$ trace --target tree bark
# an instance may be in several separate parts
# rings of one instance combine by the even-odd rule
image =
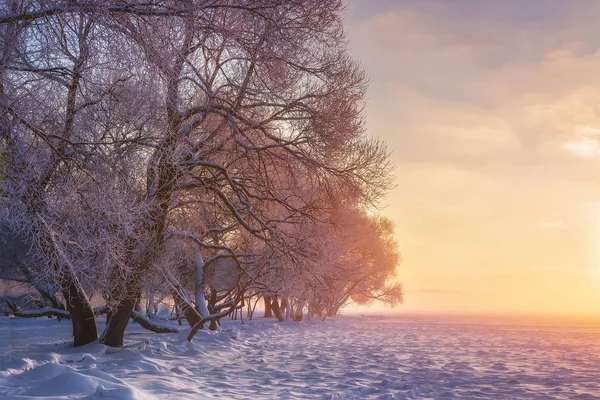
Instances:
[[[204,292],[204,262],[201,254],[199,249],[196,254],[195,263],[196,274],[195,291],[195,297],[196,309],[199,314],[204,318],[208,317],[210,313],[208,309]]]
[[[284,317],[286,321],[289,321],[291,317],[291,308],[290,303],[287,296],[283,298],[282,297],[281,305],[282,311],[284,311],[285,312]]]
[[[146,311],[146,316],[151,319],[155,317],[157,312],[154,300],[154,294],[149,292],[148,297]]]
[[[301,302],[296,308],[296,309],[294,312],[294,320],[297,322],[302,322],[303,318],[303,305]]]
[[[178,320],[180,320],[179,314],[182,313],[190,326],[191,327],[195,326],[202,319],[201,315],[197,312],[187,294],[185,289],[171,273],[167,271],[166,277],[170,284],[171,290],[178,316]]]
[[[264,318],[270,318],[273,316],[271,304],[272,298],[269,296],[265,296],[263,297],[264,301]]]
[[[217,299],[217,291],[213,288],[211,288],[210,297],[210,303],[209,305],[213,308],[208,310],[211,312],[211,314],[215,314],[217,309],[216,307]],[[214,319],[210,321],[209,329],[213,331],[217,330],[219,328],[220,324],[219,320]]]
[[[107,324],[100,341],[107,346],[114,347],[119,347],[123,345],[124,339],[124,333],[131,315],[134,309],[136,302],[136,300],[129,298],[121,302],[117,310],[110,313],[110,318],[107,317]]]
[[[74,346],[81,346],[97,340],[98,336],[94,312],[85,294],[75,278],[71,277],[63,282],[63,292],[65,299],[68,312],[69,311],[73,328]]]
[[[284,321],[284,317],[279,305],[276,295],[272,299],[271,308],[275,317],[277,318],[279,322],[280,322]]]
[[[140,282],[158,249],[162,248],[164,237],[167,215],[177,174],[177,170],[170,156],[181,124],[181,118],[177,108],[179,76],[185,61],[185,55],[190,46],[192,39],[192,32],[188,30],[170,74],[166,92],[166,110],[169,127],[159,149],[153,154],[148,173],[147,182],[147,190],[152,193],[149,203],[150,207],[143,219],[144,223],[144,230],[150,234],[150,241],[141,247],[142,260],[136,260],[133,256],[130,261],[133,267],[130,276],[126,278],[128,283],[126,298],[121,301],[106,327],[102,340],[105,345],[117,347],[123,345],[124,332],[131,314],[141,294]],[[198,251],[200,262],[204,264]],[[184,310],[187,316],[189,310]],[[155,167],[156,171],[149,171]]]
[[[134,311],[142,294],[141,282],[145,266],[149,264],[154,253],[146,249],[139,258],[134,255],[136,245],[132,244],[129,247],[128,261],[132,266],[132,272],[125,278],[116,275],[109,278],[112,280],[125,279],[127,283],[122,293],[116,292],[114,295],[109,292],[105,294],[107,301],[112,297],[120,298],[118,304],[108,313],[106,326],[100,338],[100,342],[111,347],[118,347],[122,346],[124,339],[124,334],[132,312]],[[134,241],[129,238],[128,240]]]
[[[190,326],[191,328],[198,323],[202,318],[202,317],[196,310],[193,305],[188,302],[175,290],[173,290],[172,293],[175,301],[180,312],[182,312],[184,317]]]
[[[228,316],[236,310],[243,308],[243,305],[235,305],[235,304],[228,309],[217,314],[211,315],[207,317],[202,319],[199,323],[192,327],[191,331],[187,338],[188,341],[192,341],[192,340],[195,335],[202,327],[206,322],[213,320],[217,320]]]
[[[163,326],[147,318],[141,313],[133,311],[131,315],[132,320],[136,322],[140,325],[146,329],[156,333],[177,333],[181,331],[177,328]]]

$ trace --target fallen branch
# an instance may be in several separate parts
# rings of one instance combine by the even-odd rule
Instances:
[[[225,311],[220,312],[216,314],[209,315],[201,320],[193,326],[191,331],[187,338],[187,340],[191,342],[195,335],[197,334],[198,330],[202,329],[205,323],[218,320],[228,316],[236,310],[244,308],[242,304],[229,309]]]
[[[158,323],[147,318],[142,314],[132,310],[131,316],[132,320],[136,322],[146,329],[156,333],[177,333],[181,331],[177,328],[164,325]]]
[[[70,319],[70,311],[49,307],[39,309],[27,310],[22,310],[12,301],[8,300],[7,303],[8,307],[15,316],[21,318],[53,317],[61,318]],[[97,307],[93,309],[95,316],[99,316],[107,313],[108,309],[109,308],[105,305]]]
[[[17,317],[24,318],[49,317],[57,317],[61,318],[70,319],[70,314],[68,311],[51,308],[43,308],[35,310],[27,310],[23,311],[13,310],[13,314]]]

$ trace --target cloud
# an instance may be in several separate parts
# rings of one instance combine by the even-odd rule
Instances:
[[[452,293],[457,294],[462,293],[464,292],[460,290],[444,289],[437,288],[434,288],[430,289],[419,289],[411,291],[410,292],[410,293],[429,294],[445,294]]]
[[[566,225],[563,221],[559,220],[554,220],[556,221],[545,221],[540,224],[541,228],[549,230],[560,230],[567,229]]]
[[[434,132],[442,132],[438,125],[444,125],[446,133],[454,128],[459,136],[469,135],[479,142],[488,140],[493,147],[495,140],[511,141],[515,136],[521,145],[534,151],[547,151],[547,147],[567,151],[575,145],[563,146],[581,141],[581,131],[599,125],[600,83],[600,44],[584,29],[576,29],[573,20],[590,17],[554,2],[548,7],[556,12],[548,12],[546,7],[517,7],[515,2],[498,2],[504,5],[467,6],[462,2],[438,2],[426,1],[421,3],[401,2],[396,7],[361,21],[351,30],[351,42],[373,79],[372,97],[386,96],[405,100],[395,108],[399,118],[414,118],[415,100],[420,102],[421,113],[429,112],[428,117],[420,119],[419,124],[427,123],[424,129],[433,126]],[[472,124],[474,117],[485,117],[488,131]],[[419,132],[433,143],[441,139]],[[599,17],[598,7],[591,7],[592,11]],[[452,114],[452,121],[447,120],[445,113]],[[442,139],[439,147],[448,148]],[[466,132],[465,127],[478,133]]]
[[[348,28],[352,53],[361,61],[371,78],[366,111],[368,132],[385,140],[393,151],[398,187],[389,195],[389,207],[383,211],[395,220],[404,260],[401,271],[408,295],[417,288],[440,287],[473,294],[473,286],[499,293],[514,280],[521,283],[512,300],[515,307],[535,297],[549,303],[545,293],[562,291],[559,285],[571,278],[586,283],[582,275],[598,262],[597,233],[600,228],[597,210],[590,210],[589,204],[600,204],[600,38],[595,28],[600,17],[600,2],[577,1],[517,1],[477,2],[462,0],[383,0],[376,2],[351,2]],[[545,288],[538,287],[536,275],[560,271],[566,276],[548,275]],[[481,298],[469,298],[464,304],[483,303]],[[506,297],[498,295],[499,307]]]

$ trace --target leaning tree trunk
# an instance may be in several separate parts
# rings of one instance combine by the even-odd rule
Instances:
[[[192,327],[202,320],[202,316],[196,311],[186,290],[172,274],[165,268],[165,275],[171,287],[171,292],[174,300],[178,315],[183,312],[183,316],[187,321],[191,328]],[[181,325],[180,319],[178,316],[178,321]]]
[[[37,235],[43,248],[55,250],[65,263],[65,266],[61,269],[56,262],[53,269],[62,273],[61,285],[66,305],[67,310],[70,314],[72,324],[74,340],[74,346],[81,346],[92,342],[98,339],[98,334],[94,312],[87,296],[82,286],[74,272],[74,267],[60,246],[54,241],[52,233],[45,230],[37,229]]]
[[[142,278],[147,267],[151,262],[156,253],[155,249],[159,248],[160,240],[157,239],[156,232],[147,227],[147,231],[154,234],[154,244],[140,248],[141,258],[134,256],[136,247],[133,243],[129,248],[128,261],[132,266],[130,274],[124,278],[118,274],[114,274],[109,280],[114,281],[125,279],[126,283],[125,288],[119,290],[113,294],[107,292],[107,301],[113,299],[120,299],[116,307],[111,307],[110,320],[107,319],[107,323],[105,329],[100,338],[100,342],[111,347],[119,347],[123,345],[125,332],[127,326],[130,318],[138,303],[142,293]],[[162,232],[162,227],[158,227],[158,232]],[[147,223],[151,223],[152,219],[149,217]],[[128,240],[134,241],[131,237]]]
[[[177,292],[174,290],[172,291],[176,304],[179,309],[183,314],[183,316],[191,327],[197,324],[202,318],[200,314],[196,310],[191,303],[187,301]]]
[[[43,253],[55,252],[64,264],[61,268],[57,262],[54,262],[53,269],[61,274],[61,286],[65,300],[67,310],[70,314],[72,324],[74,341],[74,346],[81,346],[92,342],[98,339],[98,334],[94,312],[84,290],[75,273],[75,268],[62,248],[54,239],[54,234],[43,218],[39,218],[40,226],[35,229],[35,235],[39,246]],[[37,211],[40,203],[35,203],[29,205],[28,209]],[[41,226],[45,226],[43,230]]]
[[[123,346],[125,330],[128,324],[130,318],[138,303],[142,293],[141,284],[141,279],[145,265],[150,262],[151,254],[145,253],[143,259],[129,262],[135,262],[133,270],[125,279],[127,283],[124,293],[115,293],[114,296],[119,296],[120,300],[116,307],[111,307],[110,312],[105,329],[100,338],[100,342],[111,347],[118,347]],[[111,293],[107,293],[107,302],[111,296]],[[112,277],[112,279],[120,279],[118,278]]]
[[[177,140],[183,121],[178,108],[179,98],[178,90],[181,82],[180,75],[193,40],[194,35],[191,29],[185,29],[185,37],[175,56],[174,63],[170,66],[167,87],[165,93],[165,103],[168,126],[159,146],[153,154],[147,172],[147,189],[149,196],[149,208],[147,214],[142,219],[144,223],[143,231],[148,232],[152,239],[142,250],[143,256],[141,262],[134,264],[133,272],[127,279],[129,286],[127,296],[119,305],[106,329],[104,336],[104,344],[111,346],[121,346],[123,342],[124,332],[136,301],[141,295],[140,282],[158,250],[162,248],[167,218],[180,167],[174,164],[174,157]],[[204,302],[204,308],[199,311],[204,318],[204,312],[208,317],[208,311]],[[197,262],[204,264],[198,250]],[[154,64],[159,67],[163,63]]]
[[[116,306],[111,307],[107,317],[106,327],[100,337],[100,342],[111,347],[118,347],[123,346],[125,330],[128,324],[130,317],[136,306],[141,295],[140,276],[141,276],[142,262],[147,260],[139,260],[134,270],[129,276],[125,278],[128,282],[125,293],[106,293],[107,301],[113,300],[120,297],[120,300]]]

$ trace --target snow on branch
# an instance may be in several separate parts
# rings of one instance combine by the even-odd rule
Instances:
[[[156,333],[177,333],[181,331],[178,328],[174,327],[169,324],[162,324],[154,320],[145,317],[143,314],[136,311],[133,311],[131,315],[131,319],[146,329]]]

